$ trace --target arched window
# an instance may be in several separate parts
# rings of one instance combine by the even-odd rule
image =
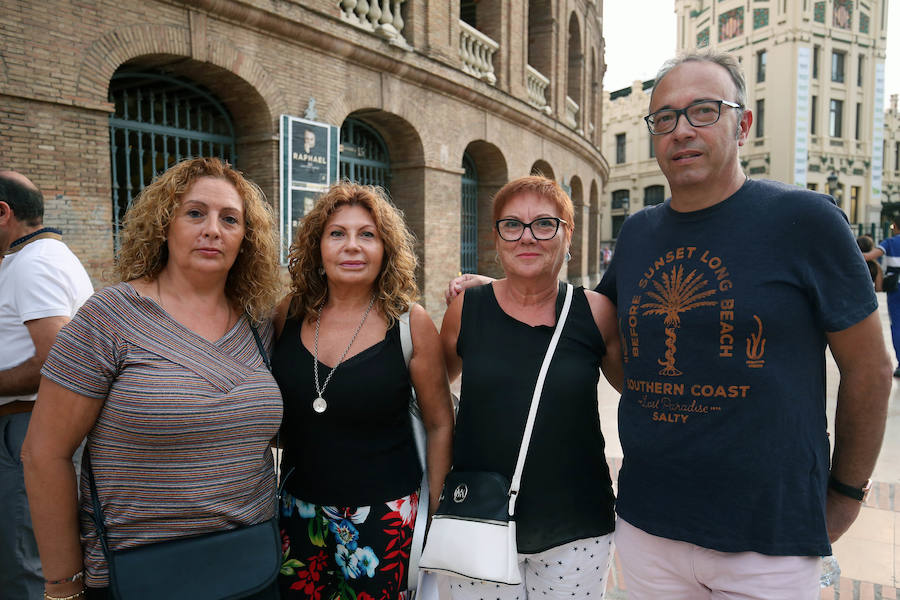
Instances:
[[[528,50],[527,63],[548,79],[551,78],[553,55],[552,50],[554,27],[550,0],[528,0]]]
[[[614,210],[619,209],[623,209],[627,210],[629,207],[629,190],[624,189],[612,191],[612,199],[611,208]]]
[[[346,118],[341,127],[340,134],[341,149],[340,156],[340,177],[365,185],[379,186],[390,192],[390,159],[385,142],[379,133],[368,125],[354,118]]]
[[[464,152],[462,163],[464,173],[462,177],[461,192],[461,246],[460,267],[462,273],[478,273],[478,222],[477,218],[478,196],[478,176],[475,163],[469,154]]]
[[[580,25],[576,16],[573,12],[569,20],[568,34],[567,67],[567,96],[579,107],[582,102],[582,71],[584,58],[581,43]]]
[[[660,185],[652,185],[644,188],[644,206],[649,206],[663,203],[665,194],[664,186]]]
[[[539,159],[533,164],[530,170],[530,175],[537,175],[545,177],[549,179],[555,179],[554,169],[546,161]]]
[[[114,235],[118,247],[118,234],[122,219],[133,198],[158,175],[177,162],[190,157],[207,156],[219,157],[233,164],[236,160],[234,127],[230,115],[220,101],[200,86],[170,76],[152,72],[124,71],[113,74],[109,88],[109,101],[114,104],[114,112],[110,119],[111,168]]]

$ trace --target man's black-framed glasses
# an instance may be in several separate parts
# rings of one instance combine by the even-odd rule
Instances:
[[[565,220],[555,217],[540,217],[528,223],[512,218],[501,219],[496,221],[496,228],[499,235],[503,240],[513,242],[521,239],[526,228],[530,230],[534,239],[543,241],[552,239],[557,234],[560,224],[568,224]]]
[[[725,100],[701,100],[692,103],[682,109],[674,109],[668,108],[659,110],[644,117],[651,135],[661,135],[669,133],[676,129],[679,116],[684,115],[688,122],[695,127],[703,127],[715,124],[720,118],[722,105],[737,109],[744,109],[740,104]]]

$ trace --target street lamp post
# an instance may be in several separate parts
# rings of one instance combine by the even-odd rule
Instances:
[[[838,206],[840,207],[842,202],[842,196],[839,182],[837,174],[833,169],[828,176],[826,185],[828,193],[834,198]]]

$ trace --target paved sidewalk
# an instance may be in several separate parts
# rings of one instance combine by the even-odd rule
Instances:
[[[874,483],[873,490],[858,519],[851,528],[832,548],[842,571],[838,584],[822,591],[822,600],[900,600],[900,501],[900,379],[895,379],[892,392],[885,440],[872,478]],[[606,451],[614,483],[621,463],[622,451],[618,441],[616,416],[618,395],[602,378],[598,390],[601,422],[607,445]],[[828,391],[827,408],[830,429],[833,438],[833,422],[839,376],[837,368],[829,352],[827,372]],[[627,599],[627,592],[617,555],[606,596],[611,600]],[[879,293],[879,308],[886,343],[892,356],[889,322],[884,294]]]

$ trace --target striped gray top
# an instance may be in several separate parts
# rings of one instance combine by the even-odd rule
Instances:
[[[112,551],[257,523],[273,516],[274,472],[269,443],[281,422],[282,402],[280,393],[260,354],[245,316],[217,342],[210,342],[176,322],[155,301],[139,295],[129,283],[121,283],[95,293],[61,331],[41,373],[70,391],[103,401],[103,407],[87,441]],[[107,568],[91,517],[90,489],[83,473],[80,484],[81,528],[88,586],[107,586]],[[268,322],[259,330],[266,349],[272,349],[272,326]]]

